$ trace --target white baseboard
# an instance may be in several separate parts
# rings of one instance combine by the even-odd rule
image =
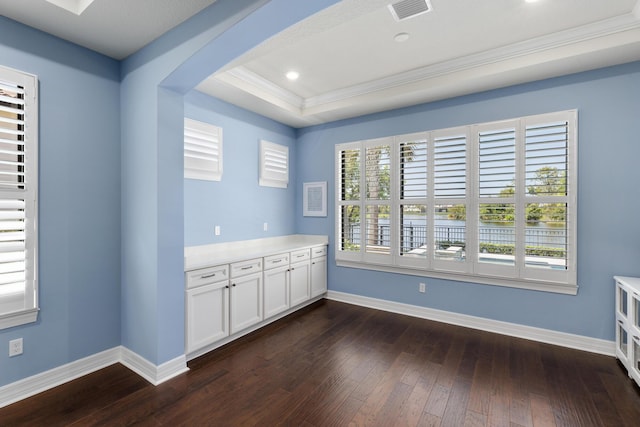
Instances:
[[[615,342],[550,330],[456,313],[362,296],[334,291],[328,291],[326,298],[332,300],[381,310],[431,320],[471,328],[561,346],[615,357]]]
[[[11,404],[96,371],[119,362],[144,378],[152,384],[157,385],[187,371],[186,359],[184,355],[157,366],[125,347],[119,346],[55,368],[9,384],[4,386],[0,387],[0,409]]]
[[[120,356],[120,348],[116,347],[87,357],[58,367],[4,386],[0,388],[0,408],[16,402],[88,374],[119,362]]]
[[[328,291],[326,295],[327,299],[440,322],[537,341],[609,356],[615,356],[615,342],[511,323],[472,316],[412,305],[394,302],[334,291]],[[0,387],[0,408],[70,381],[116,363],[121,363],[155,386],[187,371],[186,356],[182,355],[161,365],[155,365],[127,348],[119,346],[4,386]]]
[[[125,366],[144,378],[153,385],[158,385],[189,370],[186,364],[186,357],[182,355],[174,359],[159,365],[155,365],[136,353],[124,347],[121,347],[121,357],[120,362]]]

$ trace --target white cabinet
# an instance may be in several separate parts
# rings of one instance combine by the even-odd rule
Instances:
[[[262,320],[262,259],[253,259],[251,260],[230,264],[231,273],[230,304],[230,332],[233,334],[258,323]]]
[[[229,292],[228,269],[226,265],[192,271],[187,274],[186,309],[187,316],[186,341],[186,349],[187,353],[229,336]]]
[[[287,310],[289,307],[289,253],[285,253],[266,257],[264,259],[264,317],[268,318]]]
[[[310,279],[311,283],[311,297],[315,297],[326,293],[327,289],[327,246],[320,246],[318,247],[311,248],[311,275]]]
[[[291,252],[290,265],[290,305],[293,307],[309,299],[310,297],[310,262],[309,264],[310,254],[309,249],[305,249],[299,251]]]
[[[616,310],[616,357],[621,361],[628,371],[628,375],[632,378],[640,385],[640,278],[615,276],[616,286],[616,294],[615,298]]]
[[[253,241],[234,242],[185,248],[186,308],[186,352],[188,358],[196,357],[252,331],[309,303],[326,292],[327,284],[326,236],[285,236]],[[209,266],[209,260],[217,260],[216,266]]]

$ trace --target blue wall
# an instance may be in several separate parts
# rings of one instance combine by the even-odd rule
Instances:
[[[120,173],[119,68],[118,62],[0,17],[0,64],[39,76],[39,130],[40,165],[39,174],[39,298],[41,310],[36,323],[0,331],[0,386],[116,346],[120,343]],[[24,355],[17,357],[7,358],[8,340],[24,337]]]
[[[579,294],[571,296],[493,286],[427,279],[427,291],[425,295],[417,293],[418,281],[425,281],[419,277],[336,267],[334,262],[329,262],[329,288],[333,290],[509,322],[614,341],[614,308],[613,274],[640,276],[640,233],[638,185],[640,181],[640,146],[637,123],[640,106],[640,62],[624,65],[432,103],[304,129],[300,131],[297,145],[298,181],[328,181],[329,216],[325,218],[303,218],[297,201],[298,232],[330,235],[330,260],[334,254],[334,147],[336,143],[484,122],[576,108],[579,115],[578,274]]]
[[[188,179],[184,180],[184,212],[185,246],[197,245],[284,235],[295,233],[295,211],[294,206],[296,189],[296,150],[294,129],[193,90],[185,98],[185,116],[222,127],[223,131],[223,176],[220,182],[205,181]],[[285,189],[259,186],[259,139],[288,146],[290,159],[289,186]],[[219,237],[214,235],[215,224],[222,228]],[[263,231],[263,222],[268,222],[268,232]]]

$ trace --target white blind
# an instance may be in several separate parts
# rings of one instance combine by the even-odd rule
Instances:
[[[26,253],[25,212],[25,201],[21,199],[0,199],[0,286],[7,285],[19,285],[24,288],[26,277]]]
[[[273,143],[262,140],[260,142],[260,175],[259,184],[262,186],[285,188],[288,186],[289,175],[288,162],[288,147],[283,145]]]
[[[427,141],[424,139],[410,142],[404,142],[400,144],[400,180],[401,190],[400,199],[423,199],[427,197]]]
[[[366,178],[367,200],[390,200],[390,145],[377,145],[366,148],[366,158],[365,165],[366,171],[365,176]]]
[[[436,198],[464,198],[466,194],[466,179],[467,175],[466,158],[466,135],[453,135],[455,136],[438,137],[434,138],[434,194]]]
[[[525,132],[526,185],[528,190],[528,195],[543,196],[567,196],[568,147],[569,143],[568,130],[568,121],[545,123],[527,126]]]
[[[206,123],[187,118],[184,118],[184,177],[190,179],[196,179],[214,181],[220,181],[222,176],[222,128]]]
[[[507,128],[505,129],[496,129],[485,131],[479,133],[479,197],[513,197],[515,185],[516,159],[516,133],[515,128]]]
[[[340,191],[339,196],[341,201],[352,200],[359,200],[360,198],[359,190],[360,186],[360,149],[346,149],[340,151],[340,164],[339,168],[340,174]]]
[[[0,328],[10,327],[35,320],[37,303],[36,261],[37,243],[37,156],[38,152],[37,135],[37,114],[36,77],[0,67]]]
[[[19,86],[0,81],[0,188],[23,189],[25,180],[24,156],[25,152],[24,141],[25,137],[24,104],[24,89]]]

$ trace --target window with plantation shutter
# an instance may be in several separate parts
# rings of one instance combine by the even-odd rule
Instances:
[[[434,179],[433,186],[434,197],[433,204],[434,220],[433,265],[446,270],[464,271],[466,258],[464,249],[467,241],[467,222],[466,213],[468,208],[467,191],[468,169],[468,145],[467,136],[464,129],[452,129],[454,130],[437,131],[432,134]]]
[[[420,262],[422,258],[427,256],[428,231],[426,226],[427,222],[428,197],[427,186],[427,152],[428,148],[427,139],[424,134],[416,134],[397,139],[397,148],[399,155],[399,256],[403,258],[401,262],[411,263]]]
[[[391,148],[388,139],[378,140],[368,141],[365,148],[365,178],[366,184],[365,213],[365,237],[366,241],[365,252],[371,255],[390,255],[391,245],[390,203],[391,193],[390,183],[391,163]]]
[[[214,181],[220,181],[222,177],[222,128],[206,123],[187,118],[184,118],[184,177],[188,179],[194,179]]]
[[[288,161],[289,157],[288,147],[283,145],[273,143],[262,140],[260,142],[260,172],[259,185],[271,187],[284,188],[288,187],[289,175]]]
[[[338,230],[337,242],[339,250],[347,256],[352,256],[360,251],[361,244],[360,201],[361,174],[360,173],[361,168],[360,161],[361,158],[359,146],[354,144],[344,146],[344,148],[338,151],[336,158],[337,165],[336,170],[340,171],[337,181],[337,225],[336,229]]]
[[[335,251],[337,265],[570,294],[577,293],[576,212],[577,178],[577,112],[572,110],[500,121],[336,145],[336,226],[338,246]]]
[[[0,67],[0,328],[6,328],[35,321],[37,317],[37,224],[38,144],[37,139],[38,129],[36,77],[13,70]]]

